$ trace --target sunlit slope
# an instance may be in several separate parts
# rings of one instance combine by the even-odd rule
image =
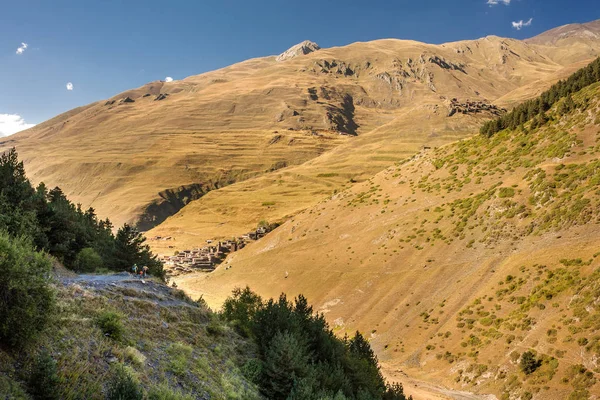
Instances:
[[[438,45],[388,39],[321,50],[281,62],[272,57],[249,60],[223,69],[173,82],[154,82],[118,95],[111,99],[74,110],[1,142],[0,147],[17,146],[32,179],[63,187],[66,193],[85,207],[94,206],[100,216],[109,216],[117,223],[142,221],[144,229],[160,222],[186,204],[210,191],[284,167],[298,165],[358,138],[338,134],[361,136],[373,131],[371,147],[383,147],[392,134],[408,135],[410,131],[398,132],[414,109],[411,131],[419,130],[423,109],[438,109],[439,120],[426,135],[415,135],[411,149],[430,142],[430,135],[444,131],[446,125],[457,125],[442,118],[452,98],[490,102],[523,86],[560,71],[572,63],[592,56],[593,51],[568,44],[564,57],[554,61],[548,54],[558,51],[550,45],[528,44],[517,40],[488,37],[483,39]],[[361,170],[368,174],[375,170],[364,168],[359,164],[349,171],[335,171],[347,176]],[[307,187],[307,193],[322,192],[319,188]],[[289,210],[281,208],[275,215],[285,215]],[[396,148],[402,153],[407,150],[398,144]]]
[[[280,221],[317,202],[352,181],[360,181],[425,146],[435,147],[466,136],[478,126],[483,118],[490,118],[484,113],[448,117],[448,100],[453,97],[469,98],[458,94],[465,87],[475,87],[477,83],[468,83],[469,74],[461,72],[458,79],[453,68],[467,68],[457,64],[449,70],[442,70],[442,74],[432,74],[432,86],[438,81],[450,85],[437,93],[429,88],[431,96],[425,96],[413,104],[390,110],[379,110],[381,125],[374,129],[303,165],[289,168],[246,181],[214,192],[190,204],[151,232],[151,236],[171,236],[175,238],[177,248],[194,247],[206,239],[232,236],[251,229],[261,220]],[[484,76],[495,87],[488,74],[497,74],[494,79],[502,79],[503,96],[493,102],[508,107],[522,100],[533,97],[552,84],[586,64],[589,60],[556,69],[550,68],[546,60],[538,62],[539,50],[534,46],[529,48],[518,41],[490,37],[476,41],[453,43],[439,47],[461,55],[465,52],[472,55],[475,49],[484,65],[479,66],[478,76]],[[173,243],[157,242],[152,245],[159,252],[170,254]],[[529,82],[519,87],[509,80],[523,82],[525,78],[518,76],[515,65],[519,65],[520,73],[526,75]],[[378,41],[348,46],[372,46],[395,41]],[[476,69],[475,64],[466,64]],[[410,42],[411,46],[421,45]]]
[[[600,87],[597,83],[574,96],[576,110],[566,111],[561,102],[547,114],[552,119],[540,128],[528,123],[521,130],[499,133],[489,139],[478,136],[436,149],[426,150],[362,183],[356,184],[294,217],[265,238],[230,256],[225,265],[208,275],[182,277],[176,282],[195,297],[201,295],[217,307],[233,287],[248,285],[264,296],[302,293],[313,300],[340,334],[357,329],[370,329],[372,342],[391,376],[401,376],[400,370],[412,376],[471,391],[494,394],[539,392],[543,399],[563,399],[576,390],[598,393],[598,365],[600,334],[598,297],[600,257]],[[523,352],[534,348],[540,361],[539,370],[527,377],[516,363]]]
[[[160,241],[151,243],[153,250],[169,255],[173,250],[167,246],[174,246],[181,249],[195,247],[208,239],[233,237],[250,230],[260,221],[279,222],[319,202],[335,191],[339,191],[357,181],[364,181],[388,166],[420,150],[425,145],[435,147],[463,138],[475,129],[480,118],[462,116],[452,119],[446,118],[446,112],[435,108],[423,107],[411,110],[404,115],[381,127],[355,138],[320,156],[301,165],[287,168],[238,183],[210,193],[198,200],[191,203],[156,228],[148,232],[148,236],[171,236],[175,240],[167,242]],[[422,120],[421,124],[415,124],[415,118]]]

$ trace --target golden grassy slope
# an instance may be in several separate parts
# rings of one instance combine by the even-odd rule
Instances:
[[[477,123],[467,117],[466,122],[443,118],[448,98],[492,100],[558,72],[571,63],[591,56],[590,49],[569,45],[560,59],[555,62],[547,55],[558,51],[555,47],[493,37],[438,45],[388,39],[322,50],[283,62],[276,62],[274,57],[254,59],[219,70],[173,82],[154,82],[113,97],[114,103],[98,102],[55,118],[0,143],[0,148],[17,147],[33,180],[62,186],[67,195],[85,206],[94,206],[101,217],[110,216],[116,224],[138,220],[152,202],[162,202],[167,188],[175,192],[183,185],[196,185],[199,193],[258,176],[284,165],[299,165],[314,159],[317,164],[308,172],[291,169],[289,173],[303,176],[303,199],[282,202],[281,196],[295,197],[299,194],[285,183],[283,192],[266,182],[280,182],[275,174],[238,187],[242,193],[231,189],[195,207],[203,211],[198,220],[222,223],[224,218],[212,216],[222,203],[253,215],[276,219],[308,206],[322,195],[342,186],[350,175],[368,176],[435,138],[435,144],[448,143]],[[246,208],[255,199],[245,194],[258,187],[263,188],[259,199],[274,197],[275,204],[265,213],[261,206]],[[213,231],[224,235],[256,224],[257,219],[241,216],[226,229]],[[342,145],[338,153],[331,153],[330,160],[339,155],[341,160],[316,173],[323,165],[314,158]],[[318,174],[339,173],[344,179],[331,179],[324,186]],[[357,131],[359,138],[339,137],[337,130]],[[165,230],[189,230],[187,225],[178,226],[171,220]],[[415,117],[430,117],[432,122],[422,127]],[[154,101],[159,93],[170,95],[164,100]],[[135,99],[134,103],[120,103],[126,96]],[[197,234],[202,225],[188,225]],[[283,135],[275,145],[270,144],[277,135]],[[178,199],[189,203],[190,197]],[[162,211],[161,218],[170,213]]]
[[[474,392],[523,394],[540,392],[541,399],[563,399],[576,390],[598,392],[600,341],[599,309],[596,299],[599,285],[600,201],[600,84],[575,95],[577,103],[588,103],[587,109],[561,117],[554,111],[555,120],[544,127],[520,132],[503,132],[488,140],[480,136],[419,154],[296,215],[265,238],[236,253],[212,274],[180,277],[176,282],[195,298],[201,294],[216,308],[235,286],[249,285],[263,296],[304,294],[323,312],[339,334],[357,329],[369,329],[371,341],[390,376],[411,376]],[[527,377],[518,370],[517,356],[532,347],[544,363],[537,372]],[[592,374],[592,379],[575,367],[581,363]]]
[[[148,236],[171,236],[175,238],[175,247],[180,249],[196,246],[206,239],[235,236],[252,228],[261,220],[276,221],[284,220],[301,210],[318,202],[326,196],[345,187],[350,180],[361,181],[395,162],[420,149],[423,145],[438,146],[466,136],[479,125],[482,117],[461,116],[447,117],[447,99],[456,96],[463,99],[469,96],[465,91],[486,90],[484,98],[509,107],[519,101],[532,97],[553,83],[585,65],[586,61],[554,69],[536,46],[529,47],[518,41],[490,37],[479,40],[446,44],[437,48],[412,42],[402,43],[407,48],[398,51],[428,54],[441,54],[446,59],[455,60],[458,53],[468,73],[443,70],[441,75],[435,72],[432,79],[438,93],[429,90],[416,95],[420,99],[404,106],[402,98],[407,96],[406,90],[399,97],[399,107],[388,110],[378,110],[381,125],[306,163],[242,182],[211,193],[185,207],[178,213],[150,232]],[[366,48],[377,48],[380,58],[387,54],[386,47],[399,41],[384,40],[347,46],[348,56],[356,55],[359,65],[366,62],[359,55],[370,54]],[[173,243],[157,242],[151,245],[159,253],[172,253]],[[575,51],[573,58],[578,60],[581,54]],[[292,60],[302,65],[303,59]],[[319,51],[310,56],[324,55]],[[361,115],[359,105],[356,114]]]

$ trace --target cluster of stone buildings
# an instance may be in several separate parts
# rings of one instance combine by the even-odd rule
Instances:
[[[251,241],[257,240],[265,236],[269,232],[268,228],[260,227],[255,230],[232,240],[218,241],[207,240],[207,245],[189,250],[183,250],[178,252],[172,256],[163,256],[161,260],[167,268],[169,275],[174,276],[197,271],[205,271],[209,272],[215,269],[218,264],[222,262],[229,253],[237,251],[245,247]]]
[[[457,98],[453,98],[450,103],[448,116],[450,117],[457,113],[468,114],[483,112],[487,112],[493,115],[499,116],[506,112],[506,109],[497,107],[496,105],[490,104],[485,103],[481,101],[471,101],[467,100],[466,102],[460,103]]]

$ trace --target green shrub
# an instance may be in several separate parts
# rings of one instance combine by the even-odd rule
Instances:
[[[235,288],[232,293],[232,296],[226,299],[223,305],[223,315],[226,320],[232,322],[238,332],[244,336],[247,337],[251,336],[252,330],[252,320],[258,310],[260,310],[263,306],[263,302],[261,297],[251,291],[249,287],[243,288],[245,289]]]
[[[191,358],[193,350],[191,346],[185,345],[187,344],[176,342],[178,343],[172,343],[167,350],[169,357],[170,364],[169,365],[169,370],[176,375],[180,376],[184,376],[189,369],[188,367],[189,359]]]
[[[502,198],[510,198],[514,197],[515,191],[513,188],[505,187],[501,187],[499,190],[499,197]]]
[[[531,392],[527,392],[527,391],[523,393],[521,397],[521,400],[529,400],[533,399],[533,394]]]
[[[60,399],[60,379],[57,372],[57,366],[56,362],[48,352],[45,351],[37,356],[31,368],[28,380],[28,391],[35,400],[56,400]]]
[[[174,390],[170,388],[166,385],[161,385],[156,387],[152,387],[148,392],[147,400],[191,400],[195,399],[191,395],[183,394],[181,392]]]
[[[225,331],[224,327],[216,314],[211,314],[211,318],[209,323],[206,327],[207,332],[209,335],[216,336],[222,336],[225,332]]]
[[[588,370],[583,365],[579,364],[570,366],[567,372],[567,377],[571,383],[572,387],[579,390],[584,390],[594,385],[597,381],[593,372]]]
[[[244,376],[252,382],[257,384],[260,383],[260,379],[262,375],[263,371],[263,363],[258,359],[253,358],[246,361],[242,367],[241,371]]]
[[[541,366],[542,362],[536,358],[535,354],[531,351],[527,351],[522,354],[521,358],[521,362],[520,366],[522,371],[527,375],[531,374],[537,370]]]
[[[19,384],[19,383],[11,378],[0,373],[0,394],[2,399],[19,400],[30,400],[30,398]]]
[[[139,384],[123,366],[118,366],[114,371],[111,379],[108,385],[107,396],[107,400],[143,400],[143,392]]]
[[[577,389],[572,392],[568,396],[567,400],[588,400],[590,397],[590,392],[584,389]]]
[[[74,264],[74,269],[78,272],[94,272],[103,268],[104,267],[104,263],[101,257],[94,249],[90,248],[83,248],[77,255]]]
[[[47,257],[41,253],[34,251],[30,243],[23,239],[17,239],[11,240],[6,233],[0,233],[0,342],[14,346],[20,347],[35,337],[48,323],[53,313],[55,302],[55,295],[50,285],[51,263]]]
[[[122,321],[122,316],[118,313],[111,311],[103,311],[97,318],[96,322],[99,328],[100,328],[104,335],[109,337],[114,340],[118,341],[122,341],[125,331]]]

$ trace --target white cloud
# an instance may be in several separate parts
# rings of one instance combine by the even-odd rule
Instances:
[[[165,78],[165,82],[172,82],[173,80],[173,78],[168,76]]]
[[[69,82],[66,85],[66,89],[70,91],[72,91],[74,88],[73,83]]]
[[[28,48],[28,44],[23,42],[20,47],[17,48],[16,53],[18,55],[23,54],[26,49]]]
[[[531,25],[533,20],[533,18],[531,18],[525,22],[522,20],[521,20],[517,22],[512,21],[512,27],[518,30],[520,30],[524,27],[527,27]]]
[[[497,5],[499,4],[510,5],[511,1],[512,0],[488,0],[486,4],[487,4],[491,6]]]
[[[15,133],[35,126],[35,124],[29,124],[25,122],[21,116],[14,114],[0,114],[0,137],[7,136],[11,135]]]

